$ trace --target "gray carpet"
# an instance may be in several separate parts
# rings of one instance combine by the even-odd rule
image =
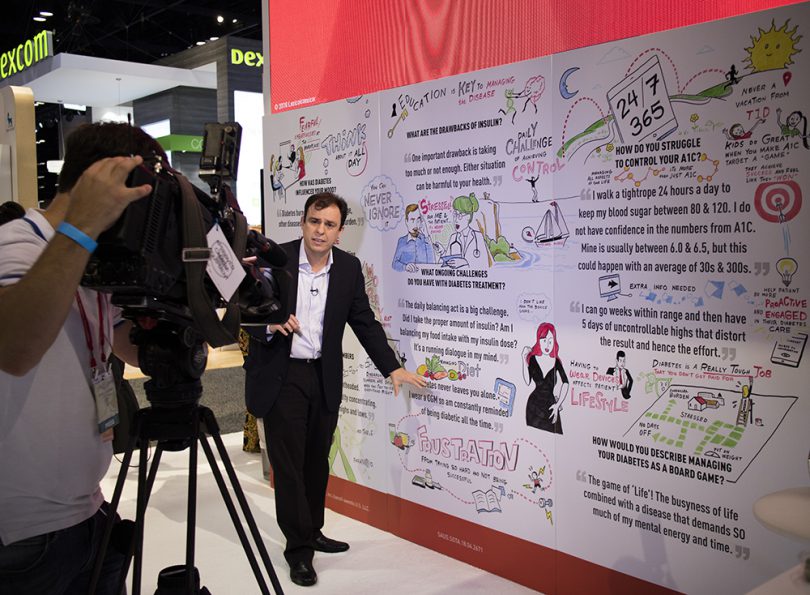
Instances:
[[[207,370],[202,377],[203,393],[200,403],[213,411],[219,424],[221,433],[225,434],[243,430],[245,414],[244,389],[244,370],[240,367]],[[149,406],[144,389],[144,378],[129,381],[135,392],[141,407]]]

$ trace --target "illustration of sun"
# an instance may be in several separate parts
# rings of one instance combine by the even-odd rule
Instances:
[[[751,37],[752,46],[744,49],[750,54],[743,62],[750,62],[745,66],[753,72],[761,72],[774,69],[782,69],[793,63],[792,56],[801,51],[795,47],[802,36],[795,36],[798,25],[788,32],[789,18],[781,28],[777,29],[773,20],[770,30],[766,31],[759,28],[759,37]]]

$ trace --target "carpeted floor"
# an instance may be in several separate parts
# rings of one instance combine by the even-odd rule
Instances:
[[[230,367],[211,370],[207,370],[202,377],[203,389],[203,395],[200,404],[209,408],[214,412],[223,434],[241,431],[243,427],[245,415],[244,390],[244,370],[240,367]],[[145,378],[138,378],[129,380],[142,407],[149,406],[143,386]]]

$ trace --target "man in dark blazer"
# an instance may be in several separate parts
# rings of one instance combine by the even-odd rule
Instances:
[[[628,399],[631,398],[631,392],[633,384],[633,379],[631,373],[626,367],[626,353],[622,350],[618,350],[616,356],[616,367],[610,367],[606,370],[607,375],[617,376],[620,390],[624,399]]]
[[[325,537],[322,532],[326,489],[329,472],[328,456],[337,422],[342,393],[343,373],[342,338],[347,322],[379,371],[392,380],[395,396],[403,383],[425,387],[425,379],[401,367],[369,305],[360,260],[335,247],[347,215],[346,201],[331,193],[320,193],[308,198],[301,222],[302,239],[283,244],[288,260],[285,270],[273,273],[279,287],[281,301],[291,314],[285,323],[249,328],[251,339],[245,363],[247,408],[254,416],[263,418],[269,455],[274,474],[277,520],[287,540],[285,554],[293,583],[304,586],[314,585],[318,579],[312,564],[314,551],[333,553],[348,550],[348,544]]]

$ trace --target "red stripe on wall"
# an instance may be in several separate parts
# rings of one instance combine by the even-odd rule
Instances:
[[[327,497],[327,506],[337,512],[387,531],[400,537],[531,588],[549,594],[613,593],[624,595],[673,595],[677,592],[637,578],[477,524],[330,475]]]
[[[665,0],[457,0],[326,0],[292,3],[279,0],[268,0],[271,94],[273,112],[351,97],[376,91],[562,52],[568,50],[796,3],[792,0]]]

